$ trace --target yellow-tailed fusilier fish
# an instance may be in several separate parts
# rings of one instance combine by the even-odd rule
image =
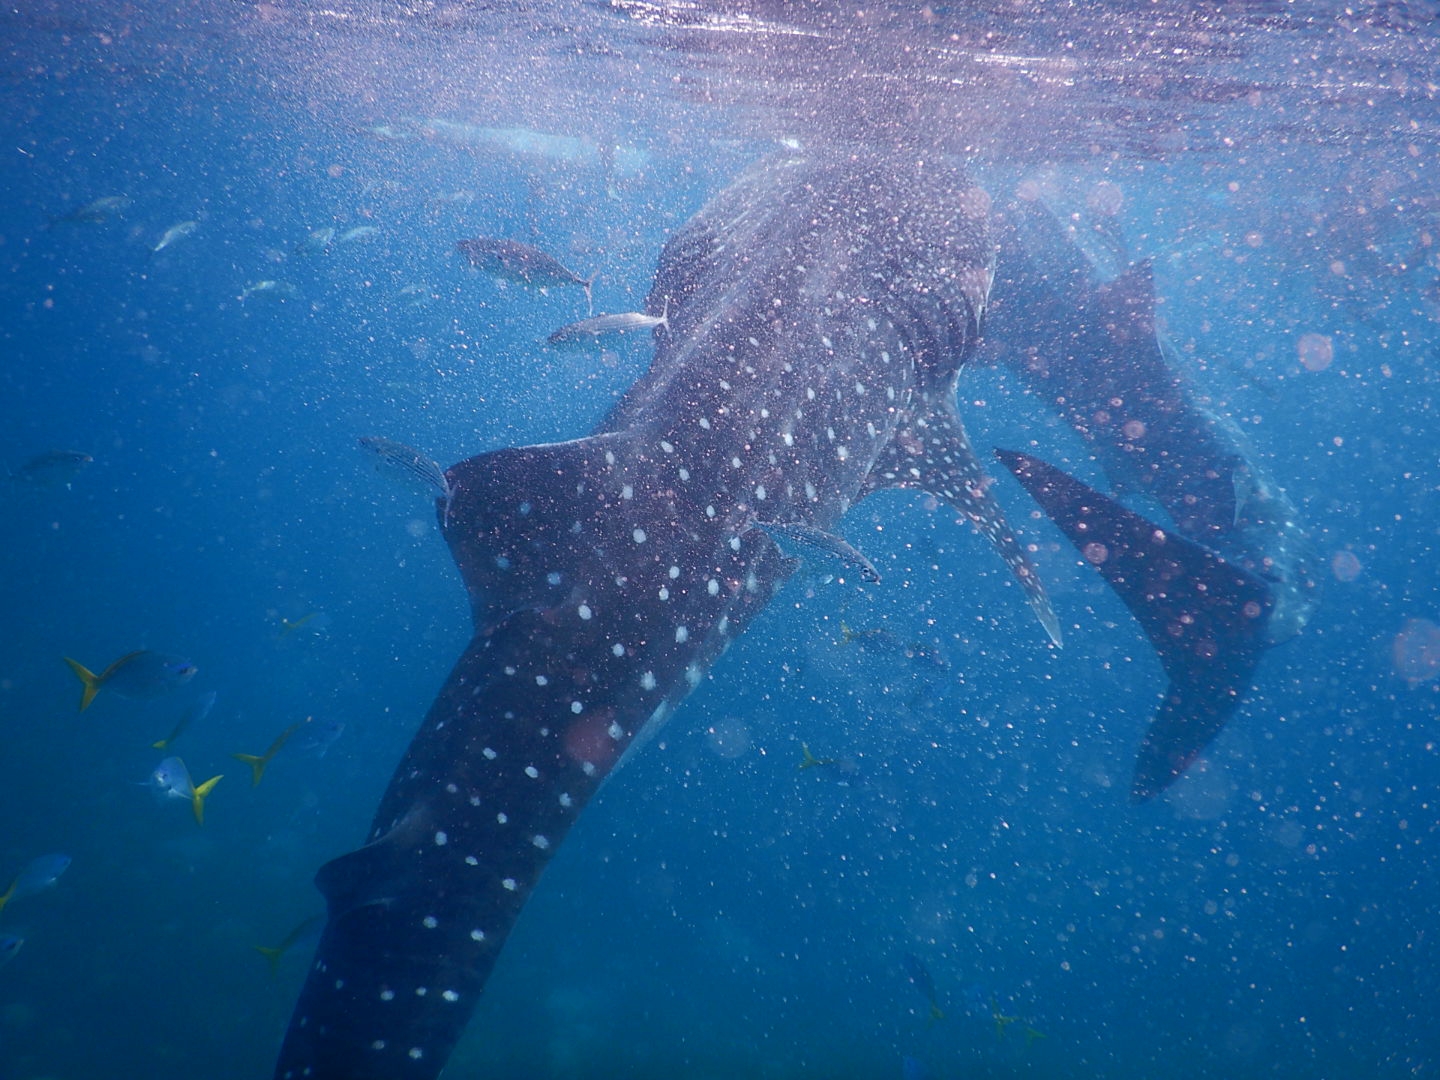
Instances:
[[[284,730],[260,756],[233,752],[232,757],[249,765],[252,771],[252,787],[258,786],[269,763],[294,733],[300,729],[306,721],[302,720],[291,725]]]
[[[224,775],[217,775],[199,785],[195,785],[188,770],[179,757],[168,757],[161,762],[152,773],[150,781],[157,793],[164,798],[185,799],[190,802],[197,824],[203,825],[205,800]]]
[[[162,251],[195,232],[199,225],[198,221],[192,220],[186,220],[173,225],[166,229],[159,239],[151,248],[152,255]]]
[[[589,343],[605,335],[623,335],[627,333],[658,328],[668,329],[668,296],[661,316],[653,316],[640,312],[630,312],[598,315],[566,325],[549,335],[546,342],[552,346],[558,346]]]
[[[208,691],[187,708],[169,734],[165,738],[152,742],[152,748],[164,750],[171,746],[192,724],[205,718],[214,706],[217,696],[216,691]]]
[[[54,885],[71,863],[71,857],[60,852],[36,858],[26,865],[12,881],[4,893],[0,895],[0,911],[12,900],[42,892]]]
[[[97,675],[71,657],[64,658],[83,686],[79,711],[87,709],[101,689],[109,690],[121,697],[139,700],[147,700],[161,696],[188,682],[199,669],[189,660],[149,650],[139,650],[122,656]]]
[[[315,620],[321,613],[317,611],[311,611],[293,620],[281,616],[281,627],[278,637],[282,640]]]
[[[254,946],[255,950],[265,957],[269,964],[271,974],[274,975],[278,970],[280,961],[285,954],[299,942],[317,933],[323,924],[325,916],[321,913],[309,917],[299,923],[275,946]]]

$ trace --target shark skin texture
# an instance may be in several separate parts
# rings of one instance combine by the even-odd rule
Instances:
[[[394,774],[363,846],[328,863],[317,876],[329,915],[275,1068],[278,1080],[418,1080],[438,1076],[465,1027],[504,941],[551,857],[593,792],[636,740],[663,722],[785,581],[793,566],[756,519],[832,532],[843,513],[871,492],[888,487],[923,488],[972,522],[1008,565],[1052,641],[1060,630],[1036,573],[997,505],[955,410],[955,380],[975,348],[994,271],[988,196],[958,167],[914,158],[841,151],[763,161],[720,194],[664,246],[647,311],[668,305],[669,327],[656,328],[654,363],[594,433],[576,441],[483,453],[446,471],[451,504],[439,522],[471,598],[475,631]]]

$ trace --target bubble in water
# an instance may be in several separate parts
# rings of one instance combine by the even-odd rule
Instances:
[[[1320,371],[1329,367],[1334,359],[1333,343],[1328,335],[1310,332],[1301,335],[1297,344],[1298,357],[1303,367],[1310,371]]]
[[[731,759],[741,757],[750,750],[752,741],[750,728],[740,719],[728,717],[707,728],[706,740],[709,750],[721,758]]]
[[[1435,678],[1440,672],[1440,627],[1424,618],[1408,619],[1392,643],[1393,661],[1396,673],[1414,687]]]
[[[1086,199],[1087,208],[1099,217],[1113,217],[1121,210],[1124,200],[1123,191],[1119,186],[1109,181],[1101,181],[1093,186],[1088,193]]]
[[[1351,551],[1345,550],[1336,553],[1332,558],[1331,567],[1334,577],[1341,582],[1351,582],[1357,579],[1363,571],[1363,565],[1357,556]]]

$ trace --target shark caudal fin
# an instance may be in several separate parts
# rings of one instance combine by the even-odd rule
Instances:
[[[1265,583],[1206,548],[1144,518],[1038,458],[999,449],[996,454],[1091,565],[1099,571],[1141,624],[1171,682],[1142,743],[1131,790],[1135,801],[1149,800],[1169,786],[1218,734],[1248,688],[1266,642],[1265,625],[1274,604]]]

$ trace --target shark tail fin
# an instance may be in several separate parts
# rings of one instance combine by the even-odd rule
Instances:
[[[78,711],[84,712],[90,705],[101,688],[101,678],[71,657],[64,657],[66,662],[82,684],[82,695]]]
[[[195,787],[192,796],[192,806],[197,823],[203,826],[204,820],[204,807],[206,799],[218,783],[223,778],[223,774],[215,776]]]
[[[998,449],[997,455],[1088,562],[1097,569],[1139,622],[1171,681],[1162,704],[1142,741],[1132,787],[1132,799],[1145,802],[1168,787],[1218,734],[1249,687],[1265,645],[1264,627],[1274,604],[1268,587],[1253,575],[1199,544],[1144,518],[1037,457]]]

